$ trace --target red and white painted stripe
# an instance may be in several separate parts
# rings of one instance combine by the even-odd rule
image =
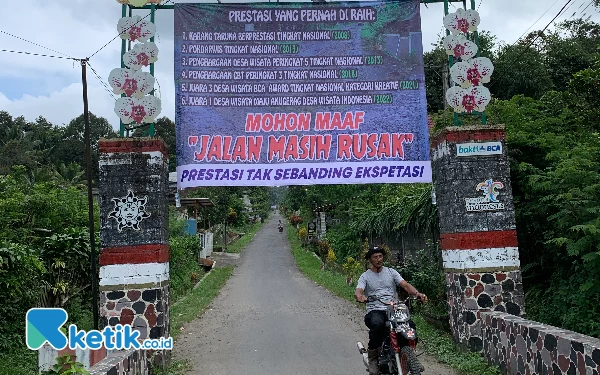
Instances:
[[[169,261],[162,263],[125,264],[119,264],[105,265],[100,268],[100,286],[125,285],[138,285],[151,283],[154,284],[160,284],[169,280]]]
[[[494,248],[470,250],[442,250],[443,267],[447,269],[456,269],[460,270],[477,269],[501,269],[504,267],[509,267],[513,268],[520,267],[518,247],[505,247],[503,248]]]
[[[473,232],[463,233],[441,234],[441,241],[443,265],[445,269],[459,270],[480,269],[501,269],[512,268],[516,269],[520,267],[519,255],[516,231],[512,230],[505,231]]]
[[[101,153],[99,163],[100,167],[106,166],[123,165],[131,165],[133,160],[133,153]],[[168,158],[160,151],[148,151],[141,153],[149,156],[148,163],[150,165],[152,165],[168,163]]]

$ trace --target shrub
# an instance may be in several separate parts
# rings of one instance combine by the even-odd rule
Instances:
[[[446,285],[445,275],[441,263],[441,255],[439,251],[430,251],[420,250],[414,255],[406,256],[404,264],[398,270],[401,276],[421,292],[427,295],[429,300],[426,306],[429,311],[435,311],[441,314],[447,314],[447,308]]]
[[[336,256],[334,250],[330,248],[327,253],[326,259],[326,263],[331,264],[331,263],[335,263],[336,259]]]
[[[289,220],[292,225],[295,226],[303,223],[303,221],[302,217],[295,215],[291,215],[293,216],[290,216]]]
[[[170,239],[170,255],[171,295],[174,300],[186,294],[193,286],[193,275],[198,275],[201,271],[198,261],[200,246],[199,238],[195,236],[182,236]]]
[[[342,268],[344,272],[347,276],[352,277],[353,280],[357,280],[360,276],[365,270],[364,263],[356,260],[352,257],[348,257],[346,261],[343,265]]]
[[[318,240],[317,243],[317,253],[321,259],[326,259],[327,256],[331,247],[328,241],[326,240]]]
[[[307,233],[307,229],[304,227],[300,228],[300,229],[298,233],[299,238],[304,242],[306,239]]]
[[[361,251],[361,246],[360,237],[356,233],[346,226],[341,226],[341,225],[333,228],[328,231],[326,237],[331,244],[332,247],[336,249],[336,254],[338,255],[338,259],[342,260],[350,256],[353,257],[357,257]]]

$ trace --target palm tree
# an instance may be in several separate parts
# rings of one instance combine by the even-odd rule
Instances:
[[[68,166],[63,163],[56,166],[56,170],[55,174],[58,182],[63,185],[72,186],[76,186],[85,183],[85,172],[80,165],[72,161]]]

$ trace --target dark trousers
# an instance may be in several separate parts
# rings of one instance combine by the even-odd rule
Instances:
[[[386,311],[380,310],[373,310],[366,315],[364,321],[366,325],[369,329],[369,340],[368,349],[371,350],[381,347],[387,333],[385,324],[386,318]],[[412,320],[409,320],[408,323],[411,328],[416,329],[416,326]]]

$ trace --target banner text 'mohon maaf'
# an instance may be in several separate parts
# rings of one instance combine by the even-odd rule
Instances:
[[[357,130],[364,121],[365,111],[356,111],[343,113],[340,112],[317,112],[314,119],[314,126],[312,123],[312,113],[248,113],[246,119],[245,132],[264,132],[287,131],[310,131],[311,128],[318,131],[329,130]]]

